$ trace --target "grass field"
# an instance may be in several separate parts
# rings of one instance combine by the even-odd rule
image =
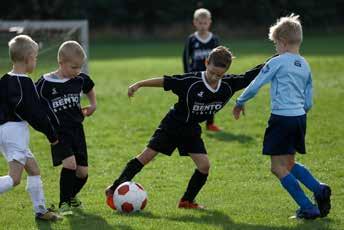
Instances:
[[[344,57],[343,34],[324,37],[305,37],[302,53],[309,61],[313,71],[314,91],[314,106],[308,117],[307,143],[308,153],[304,156],[298,155],[297,159],[309,167],[319,179],[331,185],[333,190],[332,204],[333,209],[327,218],[310,221],[299,221],[287,219],[298,208],[269,170],[269,158],[261,155],[261,148],[263,136],[270,110],[268,87],[264,87],[253,101],[247,105],[247,116],[235,122],[231,115],[233,100],[216,116],[216,120],[225,130],[215,135],[204,131],[203,135],[212,165],[211,172],[207,183],[196,199],[208,207],[206,211],[181,210],[176,208],[178,200],[182,195],[189,179],[195,167],[189,158],[181,158],[176,151],[171,157],[160,155],[133,180],[142,184],[148,192],[149,200],[146,209],[141,213],[126,215],[111,211],[104,203],[104,189],[120,173],[126,162],[142,150],[162,118],[177,98],[170,92],[165,92],[161,89],[141,89],[131,101],[126,96],[127,86],[135,81],[146,78],[182,72],[181,55],[183,42],[129,42],[104,40],[91,43],[90,70],[96,85],[98,104],[97,112],[91,117],[85,120],[89,154],[89,181],[79,196],[85,205],[84,211],[57,223],[36,222],[33,217],[31,203],[25,189],[27,175],[23,176],[22,183],[12,191],[0,195],[0,229],[162,229],[246,229],[250,230],[263,229],[344,229],[344,139],[344,105],[342,100],[344,96]],[[272,44],[265,40],[234,40],[226,43],[236,57],[229,72],[240,73],[263,61],[274,52]],[[59,195],[58,188],[60,168],[52,168],[48,143],[42,134],[31,131],[31,148],[39,163],[44,184],[47,204],[57,204]],[[55,52],[40,57],[38,68],[33,75],[36,80],[42,73],[53,70],[55,66],[54,60]],[[4,158],[0,158],[0,175],[7,174],[7,166]],[[0,73],[8,71],[9,64],[1,57]],[[6,56],[7,51],[1,50],[1,56]]]

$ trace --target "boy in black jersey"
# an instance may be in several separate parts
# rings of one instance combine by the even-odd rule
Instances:
[[[228,49],[222,46],[219,46],[211,51],[206,62],[206,71],[202,72],[188,73],[183,75],[167,76],[140,81],[132,85],[128,89],[128,96],[132,97],[137,90],[141,87],[163,87],[166,91],[170,90],[178,96],[178,101],[163,119],[150,140],[146,148],[135,158],[129,161],[120,176],[115,180],[113,184],[106,189],[107,203],[111,208],[115,208],[112,197],[115,190],[121,183],[129,181],[147,164],[160,152],[166,155],[170,155],[177,147],[181,156],[190,156],[195,163],[197,168],[191,178],[184,194],[179,203],[179,208],[192,208],[199,209],[204,207],[195,202],[194,199],[205,183],[209,172],[210,164],[205,146],[201,137],[201,128],[199,123],[204,121],[224,107],[235,92],[246,87],[258,74],[260,70],[260,66],[254,68],[242,75],[225,74],[231,65],[232,55]]]
[[[88,160],[86,143],[84,131],[82,123],[85,116],[90,116],[96,109],[96,99],[94,86],[94,82],[87,75],[80,72],[85,59],[86,55],[82,47],[76,41],[66,41],[60,47],[58,53],[58,59],[59,67],[56,71],[45,74],[36,82],[37,89],[43,103],[45,103],[48,114],[58,132],[61,141],[68,150],[63,153],[56,154],[54,153],[52,157],[54,166],[63,165],[60,177],[60,198],[59,207],[60,213],[66,215],[73,214],[71,207],[82,207],[81,201],[76,196],[85,184],[88,177]],[[84,108],[80,107],[80,94],[82,91],[87,97],[91,105]]]
[[[0,194],[4,193],[20,183],[22,173],[24,169],[28,173],[26,190],[29,192],[37,219],[48,220],[57,220],[62,218],[60,216],[46,208],[42,182],[39,168],[35,159],[29,148],[29,130],[28,123],[35,129],[45,134],[49,141],[55,148],[59,146],[57,136],[44,110],[41,106],[39,98],[35,87],[32,81],[27,74],[32,72],[35,68],[38,51],[38,44],[28,36],[24,35],[15,36],[8,44],[10,57],[14,68],[0,79],[0,149],[8,163],[9,169],[8,175],[0,177]]]
[[[219,45],[219,41],[218,37],[209,31],[211,23],[211,14],[208,9],[200,8],[194,12],[193,20],[193,24],[196,28],[196,32],[195,32],[188,37],[185,43],[183,54],[183,61],[184,73],[194,72],[201,71],[205,71],[206,67],[205,65],[205,61],[211,50]],[[211,115],[206,121],[206,130],[217,132],[221,130],[214,122],[214,115]]]

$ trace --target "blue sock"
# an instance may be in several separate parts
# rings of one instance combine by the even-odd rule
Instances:
[[[290,172],[294,175],[295,179],[296,178],[303,184],[311,191],[314,193],[317,193],[320,189],[320,185],[319,181],[317,181],[308,169],[301,164],[297,163],[295,163],[295,164]]]
[[[301,188],[296,178],[290,173],[288,174],[280,180],[283,186],[288,192],[296,202],[301,208],[301,209],[305,209],[312,208],[313,206],[312,202],[310,201]]]

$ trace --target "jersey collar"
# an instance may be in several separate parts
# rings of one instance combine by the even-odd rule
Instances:
[[[202,39],[199,35],[200,34],[196,31],[194,34],[197,39],[201,42],[203,43],[207,43],[212,39],[213,35],[210,31],[209,34],[207,38],[206,39]]]
[[[57,76],[52,73],[48,73],[48,74],[43,75],[43,77],[46,81],[58,83],[63,83],[69,80],[71,80],[66,78],[62,79],[53,77],[53,76]]]
[[[205,85],[208,89],[209,90],[213,93],[216,93],[219,89],[220,88],[222,79],[221,78],[218,82],[218,84],[216,88],[217,89],[214,89],[210,86],[206,80],[205,75],[205,71],[203,71],[202,74],[202,80]]]
[[[24,74],[19,74],[12,71],[8,72],[8,75],[13,76],[26,77],[28,77],[28,75]]]

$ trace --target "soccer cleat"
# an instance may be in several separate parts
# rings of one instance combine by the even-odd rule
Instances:
[[[72,197],[74,198],[71,198],[70,202],[70,206],[73,208],[81,208],[81,209],[83,208],[83,204],[82,203],[77,197]]]
[[[320,217],[320,212],[318,207],[314,205],[313,207],[306,209],[299,209],[296,211],[296,215],[292,218],[303,219],[315,219],[319,217]]]
[[[330,198],[331,194],[331,189],[328,185],[321,183],[320,186],[320,191],[316,193],[314,193],[314,197],[320,211],[320,215],[321,217],[325,217],[329,214],[331,207],[331,202]]]
[[[56,213],[52,211],[48,211],[44,213],[36,213],[36,219],[41,220],[51,221],[55,221],[63,219],[62,216],[61,216]]]
[[[208,124],[207,126],[206,124],[206,128],[208,131],[217,132],[218,132],[222,130],[221,128],[214,124]]]
[[[193,209],[205,209],[205,206],[197,204],[197,203],[193,201],[193,202],[185,200],[180,199],[182,200],[179,201],[178,208]]]
[[[112,190],[112,185],[111,185],[107,187],[105,191],[105,195],[108,197],[109,196],[113,196],[114,192],[113,188]]]
[[[66,202],[62,202],[59,206],[59,214],[64,216],[69,215],[73,215],[73,212],[70,205]]]
[[[113,200],[113,196],[107,196],[106,201],[106,203],[111,209],[116,210],[116,208],[115,204]]]

